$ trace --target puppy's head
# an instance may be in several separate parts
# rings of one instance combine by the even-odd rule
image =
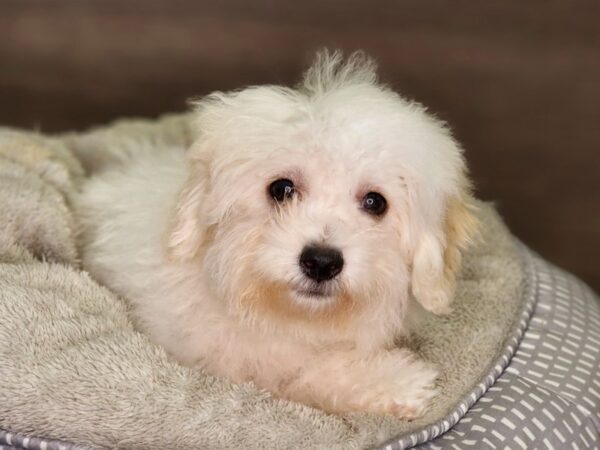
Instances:
[[[201,259],[212,290],[234,311],[311,321],[319,318],[338,319],[369,310],[385,314],[401,314],[410,294],[427,309],[435,313],[448,312],[462,250],[477,230],[462,152],[444,124],[429,116],[421,105],[407,101],[377,83],[373,62],[356,53],[344,62],[338,54],[321,53],[297,89],[268,86],[253,87],[234,93],[215,93],[197,103],[198,139],[188,151],[189,176],[176,205],[168,238],[168,252],[174,261]]]

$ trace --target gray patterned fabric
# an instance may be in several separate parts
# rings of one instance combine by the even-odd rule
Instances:
[[[0,430],[0,450],[26,449],[37,450],[97,450],[94,448],[65,442],[56,440],[47,440],[16,433],[11,433]]]
[[[535,308],[515,354],[505,371],[455,426],[441,436],[431,429],[404,438],[383,447],[390,450],[410,448],[421,442],[418,449],[502,449],[506,448],[583,449],[599,449],[600,444],[600,305],[597,295],[578,279],[527,252],[530,266],[529,282],[532,289],[526,302]],[[514,343],[506,348],[507,354],[512,353]],[[446,421],[453,421],[452,414]],[[459,404],[459,411],[465,409]]]
[[[442,422],[385,444],[379,448],[390,450],[413,448],[432,450],[439,449],[502,449],[506,448],[585,449],[600,448],[600,304],[597,295],[573,276],[552,266],[524,248],[527,265],[528,284],[521,320],[513,331],[513,335],[498,363],[485,378]],[[87,447],[4,432],[0,432],[0,449],[63,450],[82,450]]]

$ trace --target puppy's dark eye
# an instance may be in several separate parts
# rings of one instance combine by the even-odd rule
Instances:
[[[362,204],[363,209],[370,214],[374,215],[379,216],[385,213],[387,209],[387,202],[385,198],[380,194],[376,192],[369,192],[363,197]]]
[[[268,191],[270,196],[277,202],[282,202],[287,199],[292,197],[295,191],[294,183],[288,179],[278,179],[269,185]]]

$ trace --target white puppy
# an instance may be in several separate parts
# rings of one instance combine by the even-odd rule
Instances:
[[[477,229],[462,152],[444,124],[428,115],[424,108],[377,84],[374,63],[357,53],[344,62],[338,53],[321,53],[296,89],[272,86],[252,87],[232,93],[213,93],[196,104],[197,139],[185,155],[182,149],[163,149],[104,171],[87,182],[78,201],[81,222],[84,267],[99,281],[127,299],[137,326],[178,361],[239,382],[251,381],[276,395],[334,412],[364,411],[410,418],[420,415],[435,392],[436,370],[393,342],[406,328],[404,321],[411,298],[435,314],[448,313],[461,252]]]

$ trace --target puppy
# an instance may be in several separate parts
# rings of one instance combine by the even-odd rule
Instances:
[[[462,151],[444,124],[427,114],[423,106],[406,100],[377,83],[374,63],[359,52],[344,61],[338,53],[321,52],[296,89],[261,85],[230,93],[216,92],[196,103],[196,140],[189,149],[162,149],[102,171],[85,184],[77,201],[81,227],[83,265],[96,279],[128,300],[136,325],[179,362],[240,383],[250,381],[280,397],[339,413],[362,411],[411,419],[421,415],[435,393],[436,369],[393,341],[406,330],[407,307],[413,299],[435,314],[448,314],[462,252],[477,229]]]

